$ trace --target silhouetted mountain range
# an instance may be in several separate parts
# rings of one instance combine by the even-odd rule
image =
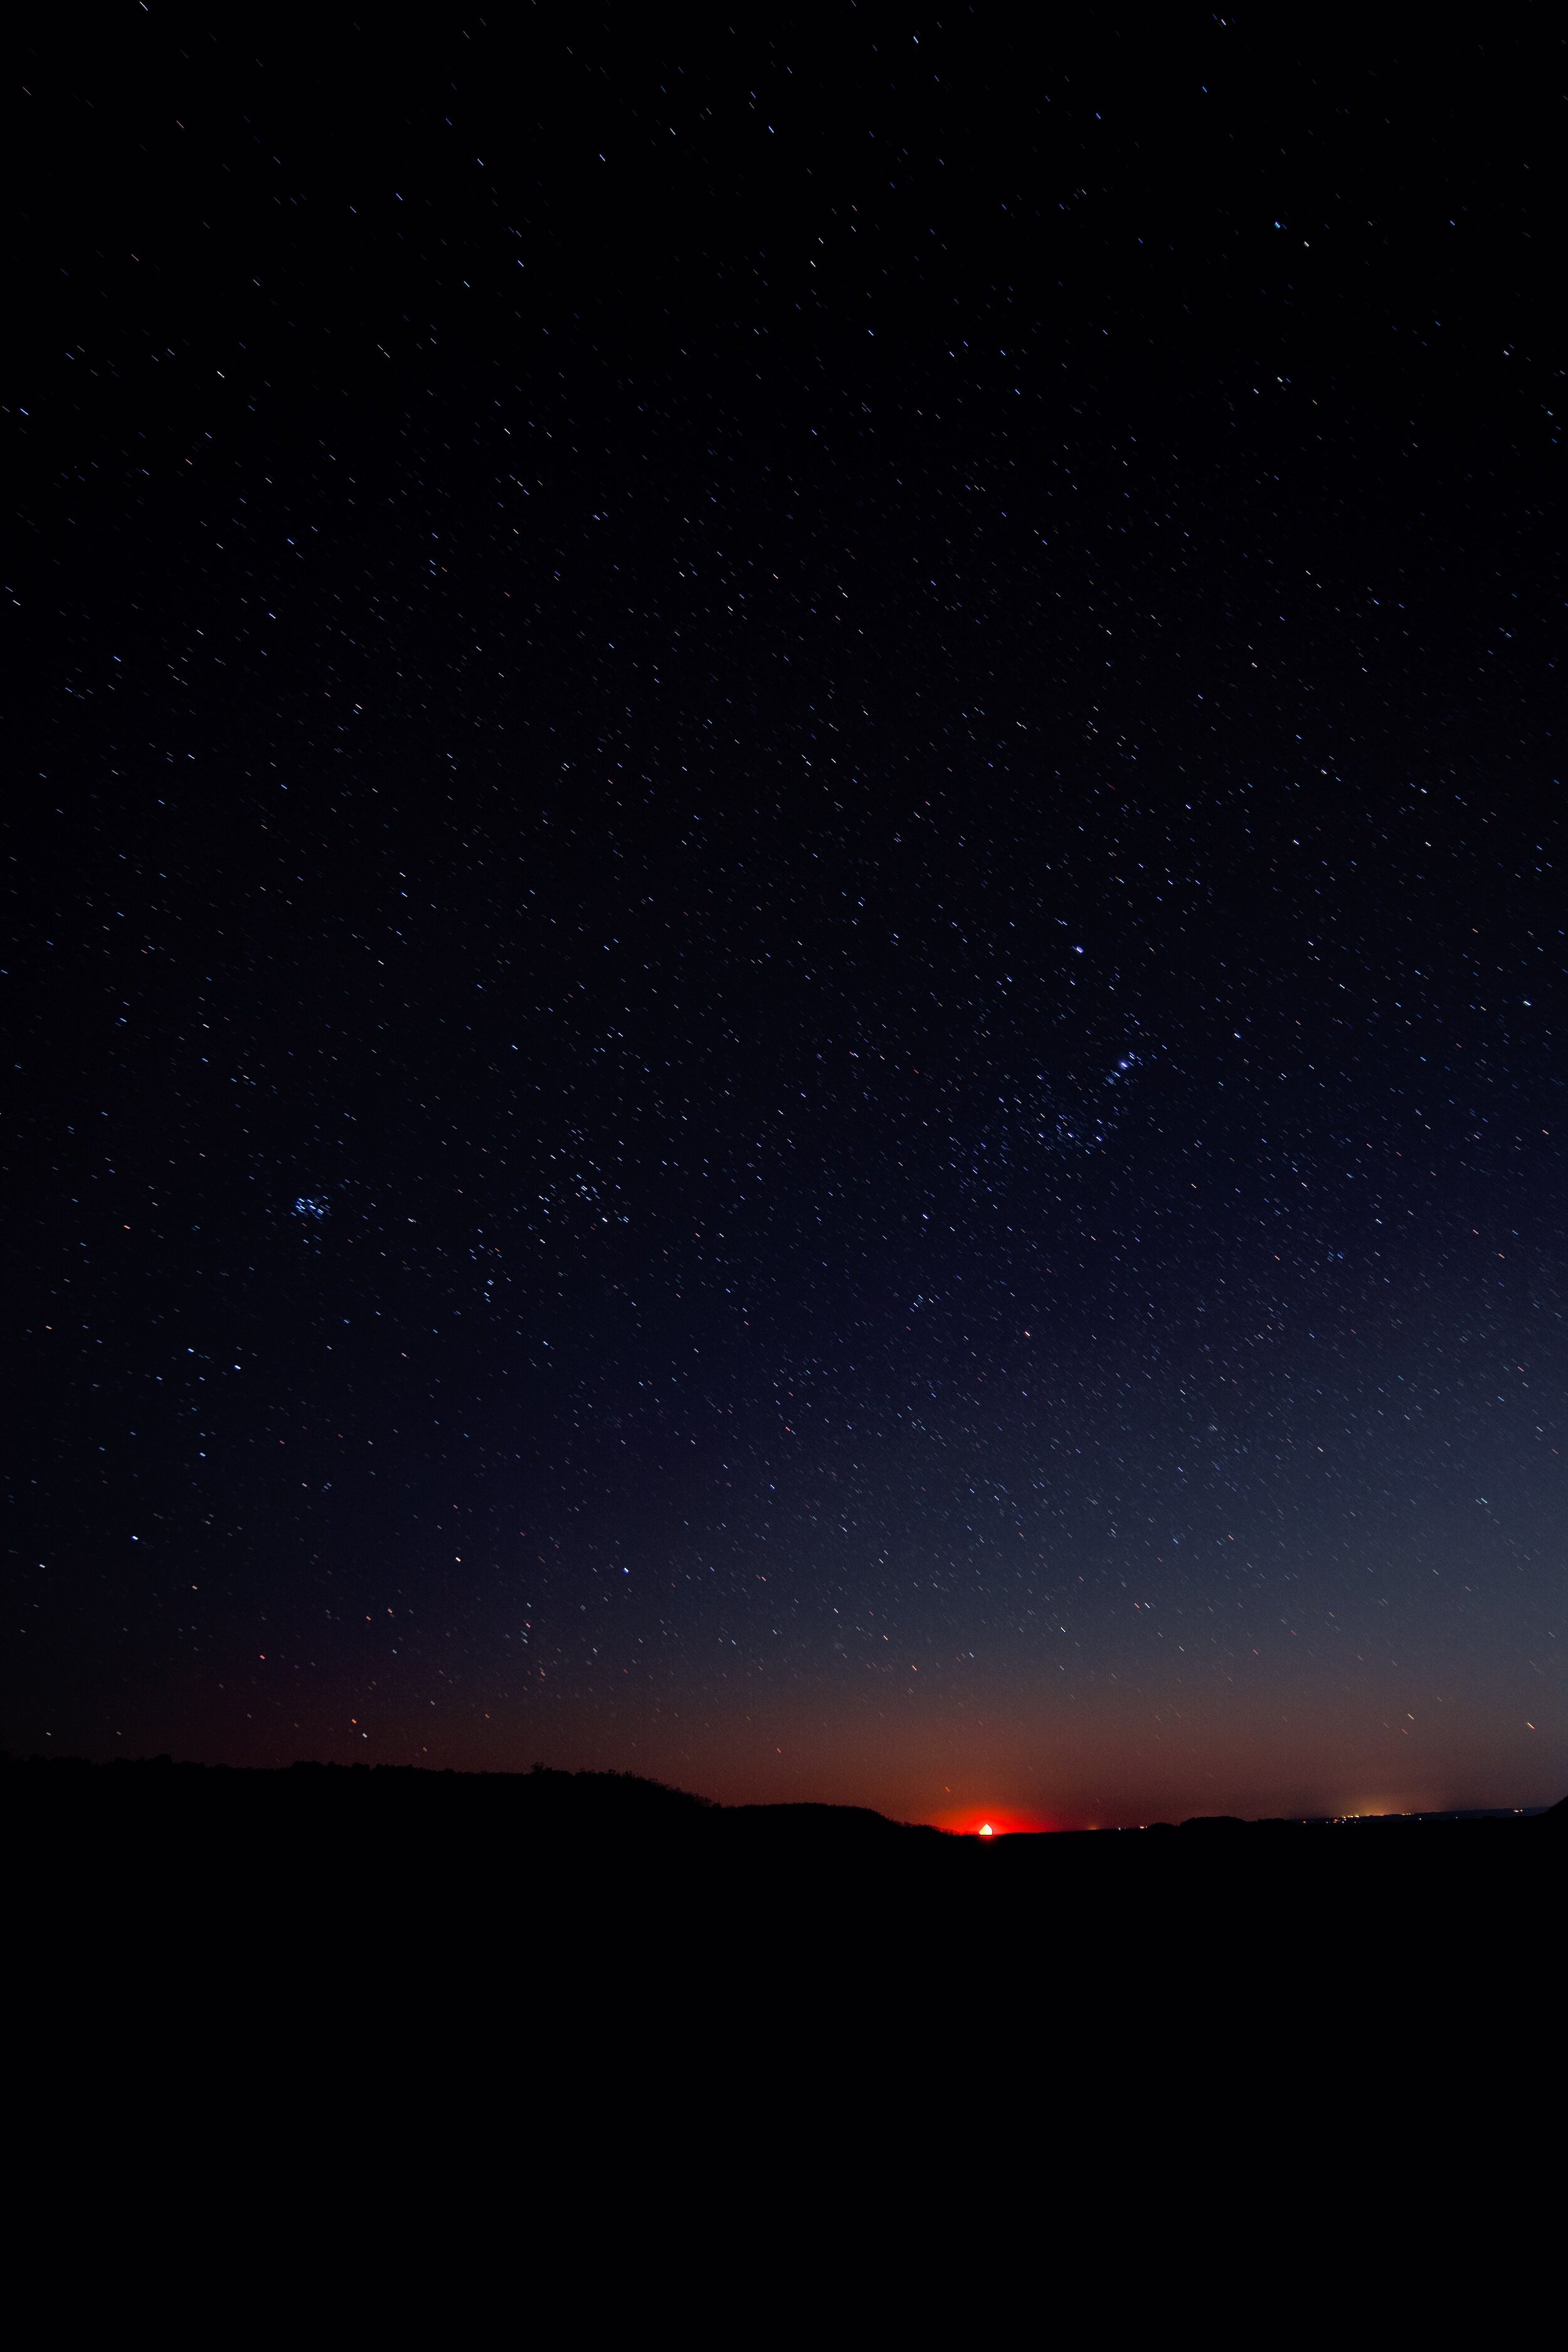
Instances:
[[[212,2049],[229,2052],[222,2082],[286,2080],[302,2053],[323,2082],[349,2064],[384,2086],[489,2083],[500,2057],[575,2116],[585,2066],[609,2066],[617,2100],[653,2066],[708,2068],[715,2100],[744,2052],[745,2100],[788,2099],[825,2065],[853,2078],[874,2052],[912,2083],[934,2067],[994,2073],[1016,2038],[1085,2084],[1175,2041],[1222,2070],[1300,2036],[1386,2026],[1436,2049],[1454,2019],[1552,1999],[1568,1804],[1542,1815],[1307,1827],[1201,1819],[1160,1832],[955,1836],[846,1805],[720,1805],[632,1774],[541,1770],[508,1775],[307,1764],[274,1770],[58,1759],[0,1766],[11,1947],[23,1963],[11,2022],[39,2051],[86,2053],[96,2071],[145,2068],[137,2101],[155,2105],[170,2051],[200,2074]]]
[[[526,1773],[472,1773],[401,1766],[298,1762],[289,1768],[256,1769],[176,1762],[166,1756],[97,1763],[74,1758],[10,1759],[0,1764],[0,1788],[18,1830],[32,1817],[91,1825],[279,1827],[302,1841],[344,1830],[420,1829],[521,1838],[525,1846],[584,1841],[590,1847],[779,1855],[840,1857],[849,1853],[915,1855],[1063,1852],[1067,1845],[1135,1841],[1178,1826],[1158,1821],[1141,1832],[1017,1832],[986,1841],[893,1820],[865,1807],[806,1802],[724,1805],[632,1772],[561,1770],[538,1765]],[[1568,1825],[1567,1799],[1547,1810],[1486,1809],[1430,1814],[1371,1816],[1342,1822],[1197,1815],[1178,1825],[1187,1833],[1341,1827],[1360,1834],[1447,1825]]]

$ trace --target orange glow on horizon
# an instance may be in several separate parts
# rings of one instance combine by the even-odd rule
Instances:
[[[1033,1833],[1057,1827],[1058,1823],[1024,1810],[988,1808],[983,1811],[977,1805],[943,1812],[936,1816],[934,1824],[952,1834],[992,1840],[1020,1833]]]

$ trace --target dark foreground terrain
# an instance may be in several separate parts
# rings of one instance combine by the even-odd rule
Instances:
[[[1194,2151],[1236,2186],[1268,2158],[1336,2181],[1369,2164],[1378,2190],[1494,2159],[1510,2212],[1540,2201],[1531,2149],[1562,2090],[1558,2040],[1568,1813],[1317,1826],[1195,1822],[1166,1831],[958,1839],[847,1807],[721,1808],[629,1776],[486,1776],[306,1766],[273,1772],[58,1761],[2,1767],[10,2054],[24,2099],[12,2135],[43,2180],[151,2160],[172,2194],[222,2200],[234,2173],[321,2211],[366,2170],[448,2183],[504,2235],[522,2192],[579,2180],[588,2200],[703,2173],[742,2197],[757,2166],[791,2167],[801,2196],[858,2210],[875,2145],[922,2151],[907,2194],[945,2199],[977,2231],[1019,2193],[1159,2200],[1202,2190]]]
[[[813,1804],[723,1805],[631,1773],[562,1771],[536,1766],[528,1773],[468,1773],[399,1767],[301,1763],[274,1770],[206,1766],[158,1758],[97,1764],[73,1758],[0,1759],[0,1795],[13,1852],[44,1871],[79,1842],[106,1869],[184,1868],[219,1879],[247,1853],[302,1874],[316,1870],[333,1877],[416,1853],[522,1883],[533,1868],[595,1880],[607,1872],[690,1865],[732,1876],[757,1867],[832,1878],[846,1868],[921,1878],[936,1885],[1044,1889],[1082,1869],[1131,1886],[1163,1870],[1198,1877],[1218,1865],[1227,1871],[1356,1870],[1451,1867],[1526,1854],[1549,1867],[1568,1822],[1568,1799],[1552,1808],[1305,1821],[1201,1817],[1135,1830],[1017,1833],[988,1841],[893,1821],[865,1807]]]
[[[1468,1833],[1541,1823],[1556,1832],[1568,1827],[1568,1801],[1526,1811],[1500,1808],[1342,1821],[1202,1816],[1133,1831],[1050,1832],[982,1842],[921,1825],[899,1822],[865,1807],[805,1803],[723,1805],[631,1772],[563,1771],[536,1765],[527,1773],[459,1772],[412,1767],[298,1763],[279,1770],[209,1766],[161,1757],[96,1763],[71,1757],[0,1759],[0,1795],[15,1830],[50,1821],[192,1827],[204,1820],[258,1830],[288,1824],[298,1834],[354,1823],[367,1834],[390,1824],[470,1828],[488,1836],[503,1823],[510,1833],[547,1843],[581,1836],[626,1846],[742,1854],[796,1850],[803,1861],[855,1850],[931,1860],[984,1850],[1036,1855],[1152,1834],[1248,1831],[1264,1834],[1338,1829],[1363,1838],[1461,1828]]]
[[[327,1936],[353,1920],[445,1957],[501,1937],[535,1958],[610,1934],[668,1944],[773,1914],[779,1932],[876,1935],[911,1918],[927,1942],[1019,1936],[1058,1968],[1097,1950],[1121,1964],[1147,1939],[1271,1938],[1281,1964],[1314,1937],[1361,1937],[1369,1958],[1383,1936],[1425,1936],[1433,1958],[1474,1941],[1556,1942],[1568,1840],[1568,1802],[1542,1813],[1393,1817],[1341,1823],[1196,1820],[1142,1830],[974,1838],[897,1823],[866,1809],[819,1805],[722,1806],[632,1775],[543,1770],[514,1775],[302,1764],[272,1772],[151,1761],[96,1765],[66,1759],[6,1763],[0,1777],[11,1877],[33,1921],[72,1920],[150,1944],[243,1927],[250,1940],[285,1933]]]

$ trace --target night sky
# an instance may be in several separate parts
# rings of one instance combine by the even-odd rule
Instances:
[[[765,31],[551,9],[310,33],[153,5],[37,33],[13,71],[14,231],[7,767],[7,1643],[0,1738],[13,1752],[630,1769],[722,1798],[826,1798],[960,1826],[1546,1802],[1564,1788],[1567,918],[1561,786],[1562,47],[1538,10],[1500,37],[1381,50],[1341,23],[1181,12],[1094,35],[1007,13],[830,11]]]

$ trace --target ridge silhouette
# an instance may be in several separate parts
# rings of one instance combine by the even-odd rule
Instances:
[[[673,2032],[710,2052],[784,2031],[837,2050],[851,2017],[874,2037],[890,2016],[912,2053],[926,2036],[994,2037],[1047,2001],[1072,2063],[1189,2014],[1268,2039],[1298,2019],[1387,2015],[1438,2037],[1456,2003],[1542,1999],[1559,1947],[1567,1800],[1545,1811],[1322,1824],[1205,1819],[1139,1832],[1017,1832],[988,1839],[893,1822],[868,1808],[807,1803],[724,1805],[633,1773],[552,1770],[471,1774],[409,1767],[306,1763],[273,1769],[210,1767],[160,1759],[98,1763],[65,1758],[0,1763],[11,1906],[26,1954],[17,2017],[49,2016],[67,2042],[82,2018],[109,2018],[128,2050],[153,2019],[182,2047],[194,2029],[232,2038],[237,2019],[264,2020],[269,2049],[312,2048],[330,2069],[340,2029],[359,2034],[367,2014],[395,2046],[416,2012],[424,2036],[526,2033],[552,2065],[574,2050],[660,2049]],[[1073,2018],[1098,2015],[1100,2044],[1080,2042]]]
[[[300,1761],[277,1769],[178,1762],[166,1755],[98,1762],[71,1756],[0,1759],[0,1788],[14,1832],[70,1822],[80,1833],[134,1822],[142,1832],[251,1827],[286,1831],[302,1853],[313,1837],[335,1834],[352,1823],[357,1832],[437,1830],[445,1837],[507,1832],[529,1844],[555,1845],[576,1838],[595,1847],[662,1849],[830,1856],[857,1853],[931,1856],[978,1851],[1058,1855],[1083,1845],[1159,1845],[1176,1825],[1158,1820],[1141,1831],[1018,1832],[987,1840],[893,1819],[867,1807],[813,1801],[722,1803],[643,1775],[617,1770],[567,1770],[537,1764],[526,1772],[475,1772],[408,1765]],[[1364,1837],[1450,1828],[1525,1829],[1545,1822],[1568,1827],[1568,1797],[1551,1807],[1526,1812],[1499,1808],[1374,1817],[1332,1824]],[[1178,1825],[1185,1832],[1275,1832],[1331,1825],[1325,1822],[1225,1815],[1190,1817]]]

